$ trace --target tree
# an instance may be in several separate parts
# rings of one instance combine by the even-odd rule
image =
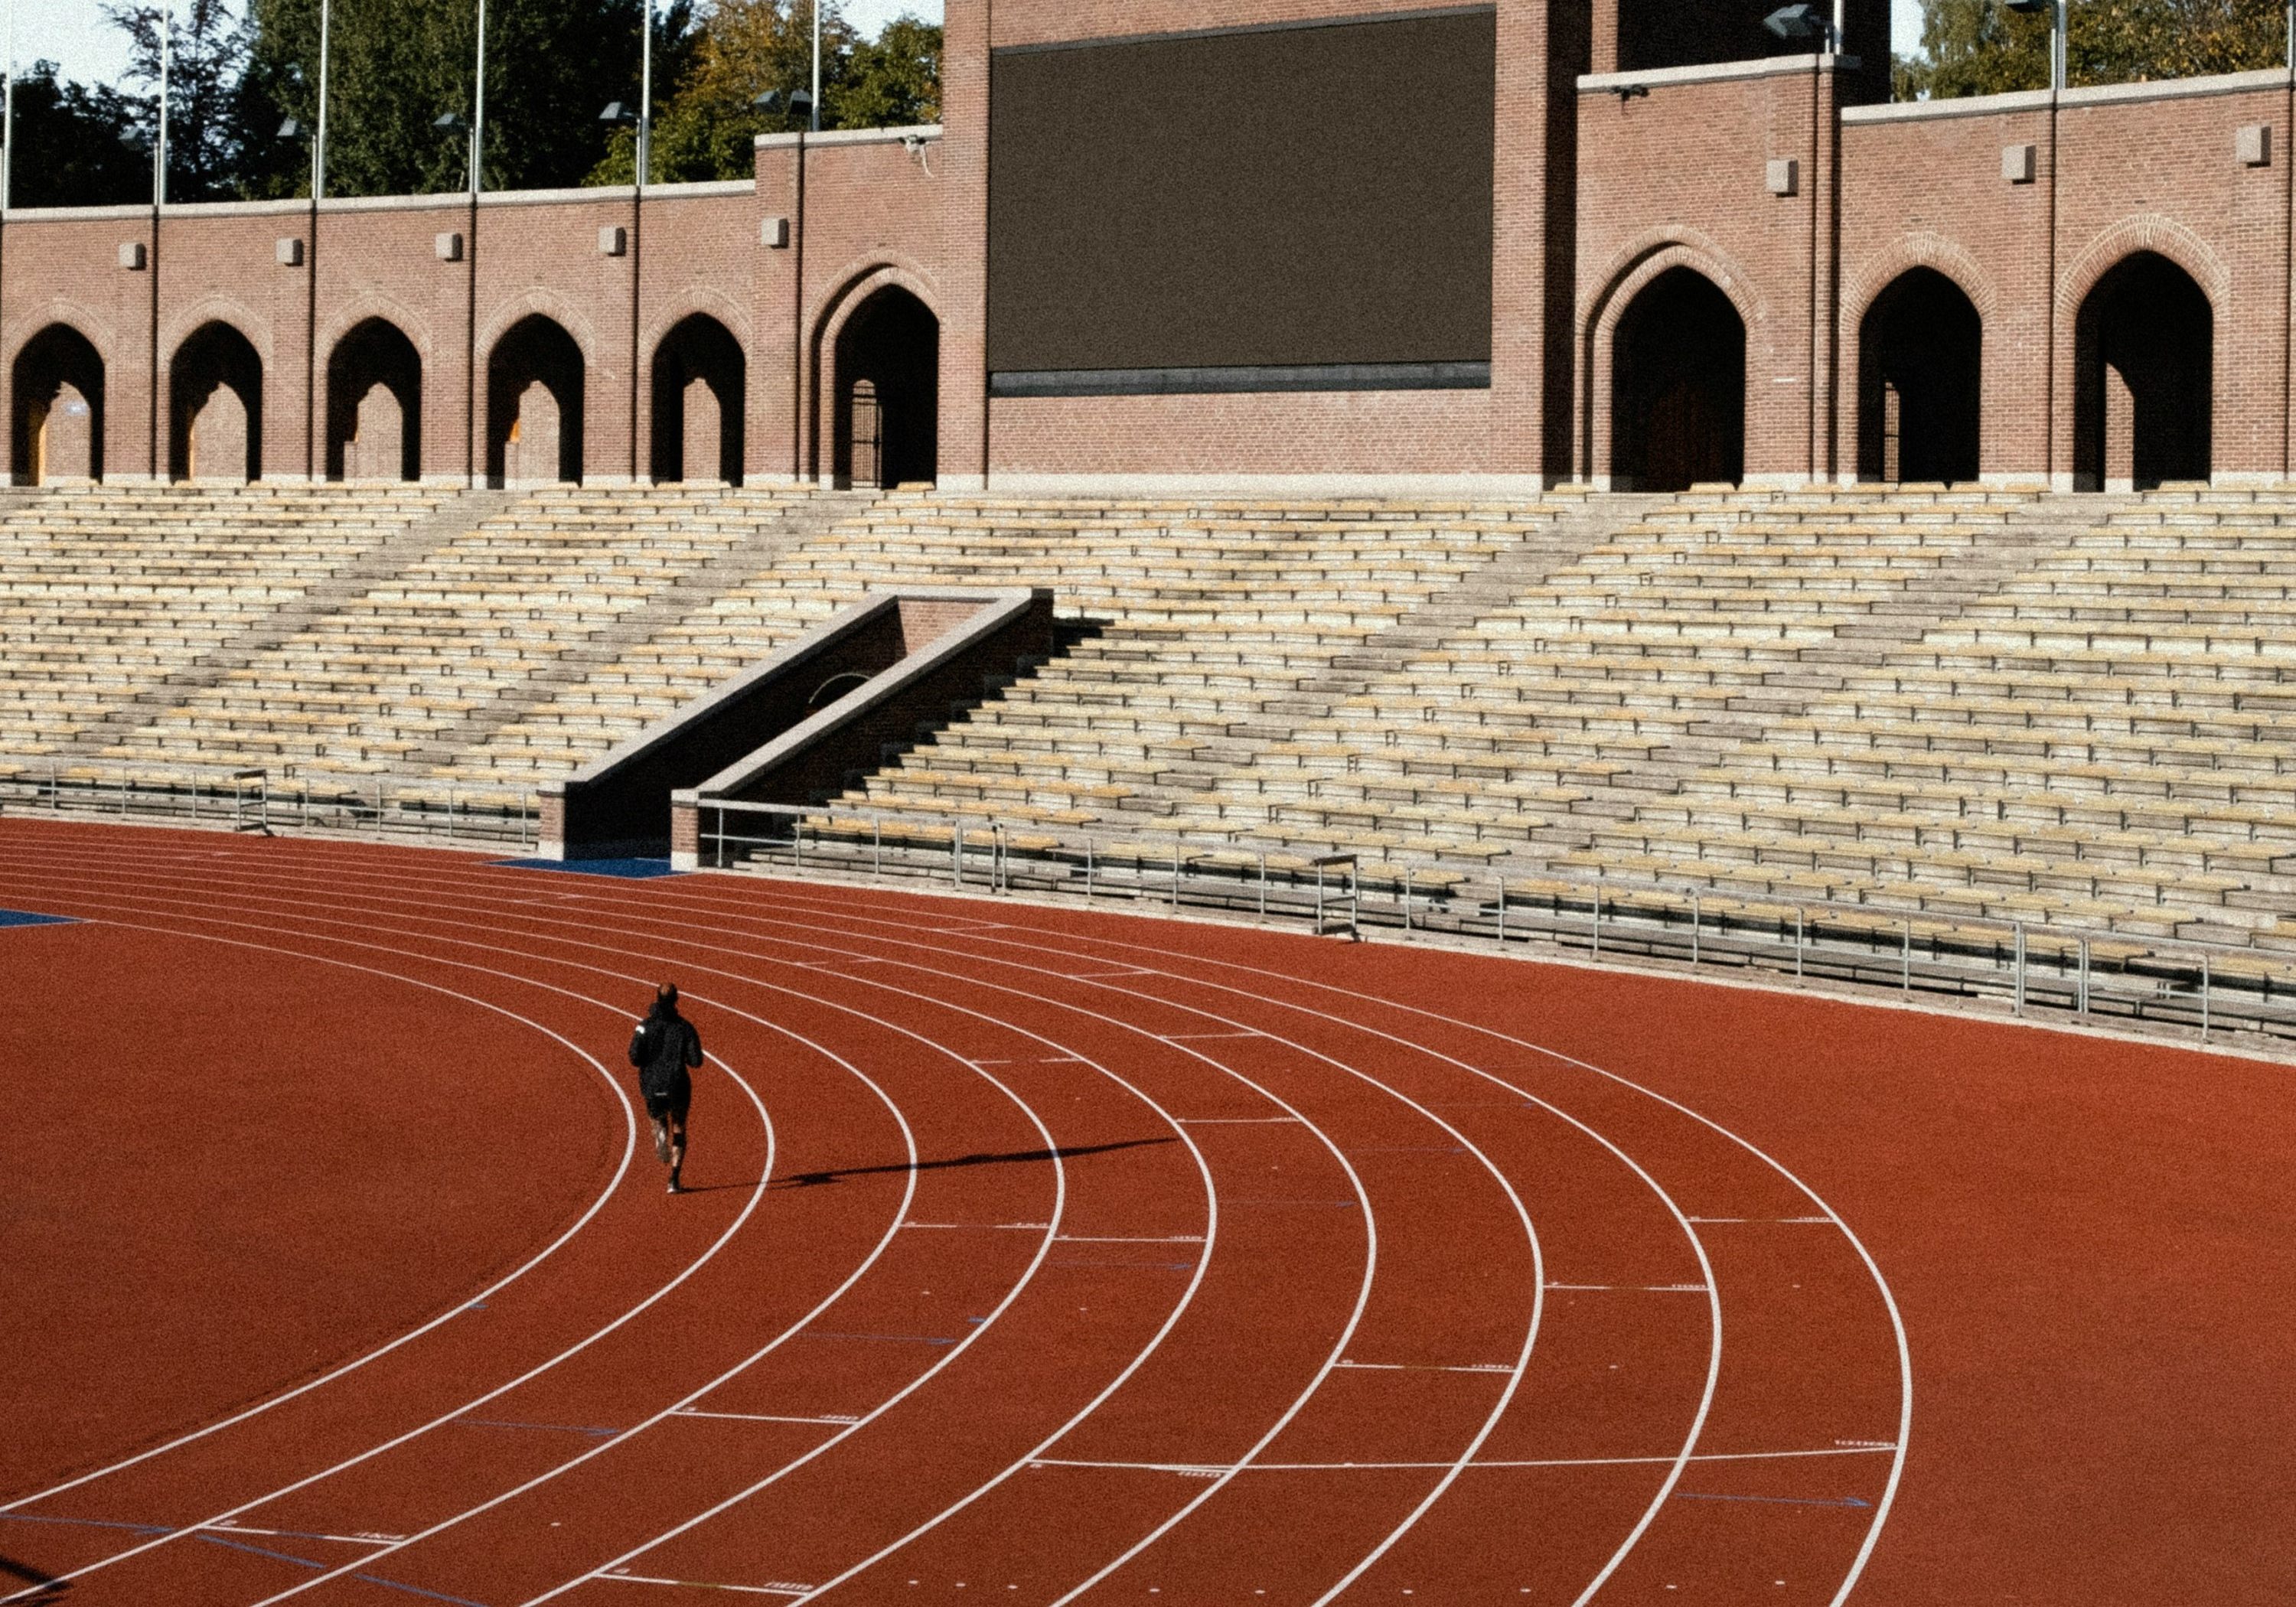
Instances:
[[[252,36],[249,20],[233,16],[226,0],[190,0],[183,9],[106,4],[104,16],[128,35],[130,52],[125,78],[151,93],[131,99],[147,119],[154,114],[161,70],[163,14],[167,16],[171,50],[168,68],[168,198],[177,202],[222,199],[238,193],[239,158],[244,131],[239,115],[239,94]]]
[[[2284,0],[2087,0],[2070,7],[2067,80],[2074,86],[2144,81],[2278,66],[2286,46]],[[1953,97],[2047,87],[2052,21],[2047,12],[2013,13],[1998,0],[1923,0],[1923,57],[1898,59],[1895,83],[1900,98]]]
[[[790,94],[810,86],[812,17],[808,0],[721,0],[704,20],[683,77],[669,95],[657,101],[651,178],[655,183],[747,178],[755,171],[754,138],[758,134],[792,131],[805,126],[786,111]],[[823,127],[886,127],[938,120],[942,29],[906,15],[887,24],[876,41],[865,41],[844,20],[835,0],[822,0]],[[629,183],[634,172],[634,138],[625,130],[591,177],[593,183]],[[766,90],[779,92],[779,109],[767,113],[753,102]]]
[[[464,127],[439,128],[440,116],[471,117],[477,40],[475,0],[333,0],[329,29],[328,193],[339,195],[439,193],[463,189],[467,182],[468,136]],[[606,152],[611,129],[597,119],[607,101],[634,99],[638,70],[640,0],[488,0],[487,96],[483,178],[488,190],[555,187],[578,184]],[[319,0],[254,0],[255,38],[246,77],[247,191],[266,196],[306,194],[309,177],[308,131],[316,124]],[[291,115],[304,137],[281,143],[270,132]]]
[[[12,161],[12,203],[24,207],[131,204],[151,199],[152,174],[149,109],[110,86],[91,86],[61,79],[56,63],[40,60],[15,80]]]

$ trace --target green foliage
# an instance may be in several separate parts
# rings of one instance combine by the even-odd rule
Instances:
[[[472,116],[476,17],[472,0],[333,0],[329,29],[328,193],[340,195],[438,193],[462,189],[467,182],[468,137],[463,128],[438,128],[440,115]],[[488,190],[565,186],[579,183],[608,147],[610,128],[596,119],[609,100],[635,100],[639,61],[639,0],[488,0],[484,181]],[[246,99],[266,114],[250,113],[244,187],[250,194],[308,194],[309,148],[271,134],[290,115],[308,132],[316,122],[319,0],[255,0],[255,43],[247,76]]]
[[[2286,45],[2284,0],[2075,0],[2070,12],[2069,82],[2074,86],[2136,82],[2275,67],[2283,62]],[[2013,13],[1998,0],[1923,0],[1923,58],[1899,58],[1893,76],[1899,99],[1963,97],[2048,86],[2051,20],[2047,12]]]
[[[12,204],[24,207],[127,204],[148,201],[152,193],[151,108],[112,87],[61,80],[56,63],[41,60],[15,79]]]
[[[708,15],[675,91],[657,104],[650,179],[657,183],[748,178],[755,170],[753,139],[758,134],[793,131],[803,125],[786,111],[761,112],[753,102],[763,91],[776,91],[785,109],[790,94],[810,85],[812,17],[808,0],[721,0]],[[888,24],[875,41],[864,40],[843,19],[835,0],[822,0],[823,127],[887,127],[939,120],[941,29],[906,15]],[[635,171],[633,134],[622,129],[588,181],[628,184]]]
[[[191,0],[166,13],[159,7],[106,4],[104,17],[127,35],[130,53],[126,78],[149,93],[129,99],[151,117],[162,70],[162,14],[168,18],[168,198],[174,202],[230,198],[238,193],[238,159],[243,141],[240,90],[253,35],[248,19],[234,17],[226,0]]]

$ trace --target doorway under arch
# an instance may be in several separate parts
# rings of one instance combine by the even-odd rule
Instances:
[[[1874,299],[1860,324],[1858,356],[1858,478],[1888,483],[1972,481],[1980,478],[1982,323],[1975,306],[1954,281],[1934,269],[1917,266],[1897,278]]]
[[[177,348],[170,366],[169,478],[252,482],[262,475],[262,363],[250,340],[233,325],[218,321],[205,324],[190,334]]]
[[[936,316],[919,299],[898,286],[887,285],[873,292],[849,317],[835,341],[832,397],[832,471],[837,485],[882,488],[933,480],[937,476],[939,325]]]
[[[581,348],[561,324],[538,313],[519,321],[497,340],[488,360],[488,477],[495,486],[580,482],[583,472],[585,365]]]
[[[416,480],[421,476],[421,357],[409,337],[382,318],[368,318],[345,334],[330,355],[327,377],[326,477],[332,480]]]
[[[20,348],[12,370],[12,457],[14,484],[35,485],[73,480],[101,480],[103,470],[104,423],[104,363],[93,343],[76,328],[56,323],[39,331]]]
[[[652,365],[652,477],[658,482],[716,481],[739,486],[743,476],[745,357],[740,344],[720,321],[698,312],[679,321],[657,346]]]
[[[2074,474],[2077,489],[2147,489],[2171,480],[2205,480],[2210,476],[2212,455],[2213,309],[2204,291],[2183,268],[2158,252],[2136,251],[2098,280],[2080,306],[2075,329]]]
[[[1701,483],[1742,481],[1744,473],[1745,329],[1734,304],[1710,280],[1689,267],[1677,266],[1660,275],[1638,292],[1617,324],[1613,346],[1611,484],[1620,490],[1676,491]]]

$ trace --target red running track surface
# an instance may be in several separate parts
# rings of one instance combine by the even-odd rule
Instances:
[[[2282,1067],[1992,1022],[1406,946],[1361,946],[1103,913],[706,875],[637,882],[499,867],[437,851],[15,822],[0,824],[0,905],[76,921],[1,930],[5,1438],[0,1444],[0,1600],[67,1603],[660,1603],[788,1601],[1651,1603],[2284,1602],[2295,1570],[2296,1400],[2284,1361],[2296,1313],[2296,1130]],[[688,1196],[665,1198],[619,1051],[652,980],[676,979],[713,1056],[698,1080]]]

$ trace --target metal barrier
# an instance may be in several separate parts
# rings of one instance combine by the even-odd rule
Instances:
[[[1021,892],[1212,911],[1357,936],[1367,927],[1553,948],[1597,958],[1611,954],[1845,983],[1890,993],[1992,1001],[2016,1016],[2052,1015],[2189,1028],[2205,1041],[2235,1030],[2296,1039],[2296,955],[1993,919],[1887,904],[1774,900],[1651,882],[1542,875],[1502,879],[1427,867],[1361,864],[1357,855],[1287,856],[1177,837],[1119,842],[996,821],[821,807],[709,802],[701,809],[701,864],[845,878],[925,880],[993,894]]]
[[[332,832],[362,836],[472,842],[530,849],[536,842],[540,815],[531,791],[472,787],[437,778],[308,775],[275,778],[261,768],[163,770],[53,766],[0,773],[0,810],[72,816],[169,822],[271,834],[285,832]]]

